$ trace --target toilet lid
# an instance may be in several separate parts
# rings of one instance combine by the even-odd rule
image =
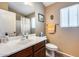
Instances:
[[[55,45],[50,43],[48,43],[47,42],[46,47],[53,49],[57,49],[59,48]]]

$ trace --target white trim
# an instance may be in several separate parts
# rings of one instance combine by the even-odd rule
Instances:
[[[76,57],[69,54],[59,51],[55,51],[63,55],[65,55],[65,57]]]

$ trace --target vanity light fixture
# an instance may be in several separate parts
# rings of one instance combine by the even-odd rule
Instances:
[[[32,3],[30,2],[24,2],[25,5],[32,5]]]

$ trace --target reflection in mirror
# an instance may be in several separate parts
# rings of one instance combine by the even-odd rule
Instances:
[[[16,14],[16,35],[20,35],[28,33],[30,34],[33,33],[31,34],[35,33],[35,11],[32,3],[28,4],[30,3],[18,2],[9,2],[9,11],[15,12]]]
[[[36,21],[35,23],[35,17],[32,17],[31,20],[31,33],[35,33],[36,23],[35,25]]]
[[[28,18],[30,18],[30,26],[31,24],[30,29],[31,27],[30,32],[31,33],[33,33],[31,34],[35,33],[36,24],[34,23],[36,23],[35,18],[35,13],[31,13],[33,14],[28,15]]]

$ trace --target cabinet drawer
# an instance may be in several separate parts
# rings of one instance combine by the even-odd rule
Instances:
[[[45,47],[42,48],[38,50],[38,51],[34,53],[34,57],[45,57]]]
[[[40,49],[40,48],[45,46],[45,41],[41,41],[43,42],[37,43],[37,44],[33,46],[34,52],[35,52]]]
[[[28,47],[30,48],[27,48],[16,53],[12,55],[9,56],[11,57],[28,57],[28,56],[33,54],[32,49],[32,47]]]

